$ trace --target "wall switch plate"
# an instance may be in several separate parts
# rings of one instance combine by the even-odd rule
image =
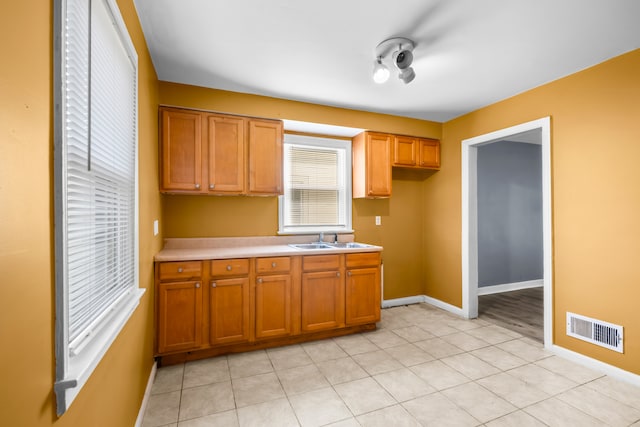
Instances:
[[[157,236],[159,233],[159,222],[158,220],[154,220],[153,225],[153,230],[154,236]]]
[[[375,216],[375,224],[378,226],[382,225],[381,224],[381,216]]]

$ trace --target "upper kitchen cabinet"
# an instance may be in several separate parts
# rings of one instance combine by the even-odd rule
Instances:
[[[253,195],[277,195],[282,193],[282,150],[283,130],[282,121],[248,118],[237,116],[174,108],[161,107],[161,187],[161,192],[172,193],[232,195],[248,194]]]
[[[367,131],[357,135],[353,138],[352,145],[352,150],[353,198],[383,198],[391,196],[392,176],[391,164],[392,135],[372,132]]]
[[[407,166],[412,167],[417,165],[418,152],[419,148],[416,142],[416,138],[407,136],[395,136],[393,144],[393,166]]]
[[[430,169],[440,169],[440,143],[438,140],[405,136],[394,136],[393,145],[393,161],[392,165],[395,167],[413,168]]]
[[[208,191],[214,193],[242,194],[245,190],[245,155],[246,151],[245,134],[245,122],[243,118],[218,115],[207,115],[208,133]]]
[[[269,120],[255,120],[251,119],[249,122],[249,189],[247,193],[261,195],[282,194],[283,185],[282,178],[283,136],[283,127],[282,122]]]
[[[161,189],[166,191],[189,192],[200,192],[202,183],[202,143],[201,139],[202,125],[202,114],[198,112],[172,109],[161,109],[161,160],[162,166],[161,171]]]
[[[419,139],[420,151],[419,149],[420,155],[419,166],[424,168],[435,169],[440,169],[440,143],[438,140],[426,139]]]

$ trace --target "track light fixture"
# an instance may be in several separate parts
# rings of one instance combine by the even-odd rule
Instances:
[[[415,77],[415,72],[411,66],[413,59],[413,51],[415,44],[412,40],[405,38],[398,37],[386,40],[382,42],[376,47],[373,74],[373,80],[377,83],[381,84],[387,81],[390,73],[389,69],[382,61],[390,58],[393,64],[399,70],[398,78],[406,84],[410,83]]]

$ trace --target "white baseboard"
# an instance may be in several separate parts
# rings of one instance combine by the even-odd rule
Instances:
[[[464,311],[460,308],[450,304],[428,296],[424,296],[425,302],[461,317],[465,317]]]
[[[406,305],[414,304],[422,302],[425,302],[425,295],[418,295],[416,296],[406,297],[387,300],[382,300],[382,308],[387,308]]]
[[[571,361],[602,373],[640,388],[640,375],[635,374],[617,367],[608,364],[581,354],[556,345],[551,345],[548,349],[555,354]]]
[[[478,287],[477,292],[477,296],[499,293],[507,292],[531,288],[539,287],[543,287],[544,283],[542,279],[527,281],[496,285],[480,287]]]
[[[382,304],[382,308],[388,308],[398,306],[413,304],[424,302],[452,313],[462,317],[465,317],[462,309],[452,305],[428,296],[424,295],[415,295],[417,296],[406,297],[394,299],[387,300],[383,300]]]
[[[144,414],[145,416],[146,409],[156,374],[157,368],[157,364],[158,363],[154,362],[150,373],[142,403],[136,420],[135,427],[141,427],[143,422]]]

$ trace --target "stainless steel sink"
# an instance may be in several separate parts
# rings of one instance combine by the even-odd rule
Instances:
[[[294,248],[308,250],[321,249],[331,249],[335,247],[333,246],[328,244],[322,243],[308,243],[304,244],[290,244],[288,245]]]
[[[353,242],[336,242],[338,243],[333,243],[330,245],[336,248],[368,248],[372,246],[370,245],[361,243]]]
[[[316,243],[293,244],[289,244],[289,246],[298,249],[308,250],[327,249],[349,249],[368,248],[372,247],[372,245],[354,242],[344,242],[328,243],[324,243],[314,242]]]

